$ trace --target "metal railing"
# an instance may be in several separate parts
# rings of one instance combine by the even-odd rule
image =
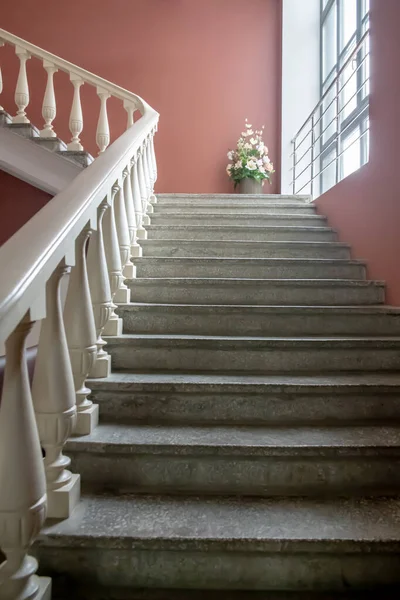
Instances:
[[[292,167],[292,186],[293,194],[308,193],[314,198],[326,191],[346,176],[345,159],[349,150],[359,142],[359,161],[358,168],[367,161],[369,128],[369,61],[370,55],[369,46],[370,30],[368,29],[364,34],[338,70],[334,78],[309,116],[293,138]],[[355,170],[354,165],[350,165],[350,169]],[[353,71],[347,76],[349,68]]]

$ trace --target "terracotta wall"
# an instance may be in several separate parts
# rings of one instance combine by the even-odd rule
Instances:
[[[317,204],[320,212],[328,216],[331,224],[338,229],[342,240],[352,244],[354,257],[367,259],[369,276],[373,278],[386,280],[388,288],[388,301],[400,306],[400,186],[399,175],[400,153],[400,128],[399,109],[400,87],[400,38],[398,30],[398,24],[400,20],[400,0],[371,0],[371,59],[372,63],[370,115],[370,160],[367,165],[320,197]]]
[[[228,192],[232,190],[225,173],[227,149],[235,143],[246,116],[258,126],[266,124],[266,139],[271,155],[279,171],[280,96],[281,58],[281,0],[92,0],[71,0],[64,2],[49,0],[21,0],[17,3],[10,3],[2,16],[2,27],[60,56],[143,96],[161,115],[157,146],[159,165],[158,192]],[[66,76],[57,72],[55,79],[57,85],[58,113],[54,126],[64,139],[68,138],[67,120],[72,96],[72,88]],[[85,85],[82,92],[84,106],[85,126],[82,138],[87,148],[93,152],[93,132],[98,118],[98,100],[93,89]],[[45,81],[45,75],[37,60],[28,61],[28,72],[35,83],[29,113],[35,123],[41,124],[40,107]],[[5,83],[4,106],[13,107],[12,97],[17,73],[17,61],[10,48],[1,48],[0,53]],[[124,129],[126,114],[116,101],[110,103],[114,136]],[[277,182],[268,191],[277,192]],[[278,172],[274,182],[280,180]]]

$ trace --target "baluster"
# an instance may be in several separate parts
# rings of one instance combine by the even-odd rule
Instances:
[[[108,118],[107,111],[107,101],[110,95],[107,91],[101,88],[97,87],[97,93],[100,99],[100,110],[98,122],[97,127],[96,138],[96,142],[99,148],[99,154],[103,153],[108,146],[110,141],[110,134]]]
[[[113,311],[113,307],[110,284],[105,253],[103,233],[103,219],[105,214],[109,207],[107,200],[103,201],[98,210],[97,231],[93,232],[89,244],[89,248],[87,257],[89,282],[95,322],[97,339],[97,359],[94,366],[90,372],[90,377],[100,378],[109,376],[111,371],[111,357],[104,349],[105,342],[102,338],[102,334],[107,323]]]
[[[130,249],[130,257],[141,257],[141,247],[137,242],[137,221],[132,191],[131,171],[131,166],[127,167],[124,172],[125,177],[124,182],[124,191],[125,205],[128,225],[131,248]]]
[[[127,279],[133,279],[135,276],[135,268],[130,259],[130,240],[128,224],[125,205],[124,192],[123,186],[124,174],[115,199],[115,219],[120,251],[122,270],[123,276]]]
[[[71,151],[84,151],[79,137],[83,129],[83,118],[80,95],[80,88],[85,82],[77,75],[70,73],[70,79],[74,88],[73,99],[69,122],[69,128],[72,135],[71,142],[67,145],[67,149]]]
[[[121,259],[118,238],[115,221],[114,200],[119,187],[113,185],[110,201],[110,208],[106,212],[103,219],[103,230],[105,251],[112,298],[113,302],[126,303],[130,303],[130,291],[124,283],[124,277],[122,273]],[[122,320],[116,315],[114,309],[117,307],[113,303],[113,309],[108,322],[103,331],[103,335],[116,336],[122,334]]]
[[[135,211],[137,223],[137,239],[147,239],[147,233],[143,226],[143,220],[142,203],[140,187],[138,175],[138,159],[136,158],[131,161],[132,168],[131,170],[132,188],[132,192]]]
[[[46,486],[44,465],[30,389],[27,365],[25,355],[26,338],[33,325],[27,314],[6,341],[6,361],[0,415],[0,546],[7,560],[0,565],[0,599],[5,600],[50,600],[51,592],[51,580],[35,576],[38,566],[36,559],[28,555],[28,550],[40,531],[46,516]]]
[[[138,175],[140,191],[141,195],[142,207],[142,212],[143,216],[142,223],[143,226],[150,224],[150,220],[146,213],[147,209],[147,188],[144,171],[143,160],[143,148],[138,151],[138,159],[137,163],[138,167]]]
[[[154,211],[153,207],[151,203],[154,196],[154,186],[153,171],[151,166],[150,157],[150,139],[148,139],[145,151],[145,164],[147,165],[148,179],[150,187],[149,192],[149,196],[147,212],[152,214]]]
[[[94,405],[87,397],[91,390],[85,386],[85,381],[93,367],[97,356],[96,333],[87,272],[86,251],[88,241],[92,231],[87,226],[76,239],[76,263],[71,273],[64,310],[65,327],[75,386],[77,413],[77,422],[75,430],[76,435],[85,435],[91,433],[98,423],[98,405]]]
[[[3,82],[1,66],[0,67],[0,95],[2,94],[3,90]],[[0,39],[0,47],[3,47],[4,45],[4,41],[3,43]],[[4,109],[2,105],[0,105],[0,111],[3,111]]]
[[[26,67],[26,63],[31,57],[29,53],[24,49],[16,45],[16,54],[20,61],[20,65],[15,94],[15,102],[18,108],[17,114],[13,118],[12,123],[22,123],[26,124],[30,122],[26,115],[25,110],[29,103],[29,90]]]
[[[153,135],[151,141],[151,154],[153,167],[154,177],[154,182],[156,182],[158,173],[157,172],[157,164],[155,152],[154,139],[155,135],[155,131],[154,130]]]
[[[131,127],[134,123],[134,113],[136,109],[136,108],[135,104],[129,103],[131,102],[124,101],[124,107],[127,112],[127,129]]]
[[[46,285],[46,317],[42,322],[32,390],[33,400],[41,445],[45,452],[44,464],[46,475],[48,506],[47,517],[52,518],[68,518],[80,499],[80,476],[69,471],[71,460],[63,454],[64,445],[71,435],[76,423],[75,388],[63,318],[60,287],[63,276],[70,272],[70,268],[63,265],[56,269]]]
[[[54,73],[58,72],[58,70],[53,63],[43,60],[43,66],[47,73],[47,82],[42,108],[42,115],[45,122],[44,128],[40,132],[40,137],[48,138],[49,137],[57,137],[55,131],[54,133],[52,122],[56,115],[56,104],[54,88]]]

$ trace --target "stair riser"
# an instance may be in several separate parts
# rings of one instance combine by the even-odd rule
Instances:
[[[388,394],[377,391],[373,394],[364,394],[320,393],[308,394],[297,392],[284,392],[251,394],[244,391],[233,393],[216,392],[212,393],[200,392],[193,393],[173,392],[155,392],[113,391],[102,389],[92,389],[91,399],[100,406],[100,417],[103,422],[126,422],[130,421],[159,424],[165,423],[178,424],[262,425],[275,424],[327,423],[336,424],[369,422],[400,419],[400,392]]]
[[[159,215],[176,215],[180,212],[187,213],[194,215],[198,214],[207,216],[210,213],[214,215],[220,215],[241,214],[245,213],[259,215],[267,215],[271,214],[278,215],[315,215],[316,211],[313,205],[303,205],[297,204],[293,205],[281,206],[261,204],[256,205],[254,204],[230,205],[225,206],[212,204],[208,205],[193,203],[189,205],[182,205],[178,207],[174,205],[165,204],[156,204],[154,207],[154,214]]]
[[[370,349],[362,348],[308,348],[304,347],[280,349],[263,346],[239,344],[233,349],[229,344],[200,344],[195,342],[191,345],[183,345],[179,347],[175,340],[168,344],[159,343],[155,340],[149,340],[153,344],[141,343],[142,340],[132,340],[129,345],[114,345],[111,341],[107,347],[112,356],[113,369],[144,371],[187,371],[198,372],[213,371],[232,372],[236,371],[260,373],[277,372],[291,373],[295,372],[338,371],[399,370],[400,348],[376,349],[372,344]]]
[[[142,245],[144,257],[232,257],[236,258],[240,257],[247,258],[298,258],[337,259],[350,259],[350,252],[349,248],[333,244],[326,246],[308,244],[300,245],[286,246],[278,244],[278,247],[266,244],[245,244],[247,243],[236,244],[229,242],[216,243],[203,241],[199,242],[174,240],[169,242],[165,241],[145,241]]]
[[[367,581],[369,588],[387,589],[389,585],[400,584],[399,555],[395,551],[391,554],[379,552],[379,545],[369,549],[367,542],[365,552],[325,552],[323,541],[313,553],[293,553],[291,549],[295,542],[287,544],[278,552],[249,552],[245,550],[233,552],[211,544],[211,548],[205,551],[188,549],[185,543],[177,544],[173,552],[155,548],[143,550],[137,547],[124,548],[117,547],[111,542],[87,548],[78,544],[71,548],[60,548],[36,544],[34,554],[38,557],[42,572],[54,576],[58,574],[63,575],[63,588],[65,584],[65,572],[74,581],[112,586],[118,581],[119,588],[165,588],[231,590],[299,590],[333,590],[346,592],[350,589],[365,589]],[[166,600],[164,595],[156,600]],[[208,543],[204,541],[202,546],[207,547]],[[311,600],[313,596],[308,595],[307,600]]]
[[[71,458],[73,472],[80,473],[82,480],[90,489],[113,491],[124,493],[162,493],[208,495],[282,496],[345,495],[382,493],[383,490],[391,493],[400,490],[400,455],[380,455],[379,450],[351,457],[342,450],[337,451],[337,456],[301,456],[302,451],[287,449],[287,456],[262,456],[250,449],[247,456],[227,451],[225,456],[218,456],[219,448],[207,449],[207,453],[183,446],[181,455],[175,455],[176,447],[171,447],[174,453],[170,454],[169,449],[150,451],[144,449],[127,451],[117,454],[103,448],[97,453],[84,448],[80,451],[71,450],[67,445],[66,452]]]
[[[308,264],[292,264],[286,265],[282,263],[275,264],[267,263],[239,263],[234,260],[220,261],[189,261],[179,258],[168,260],[154,258],[146,258],[134,262],[137,267],[137,278],[151,277],[156,278],[183,278],[187,277],[212,278],[276,279],[366,279],[366,270],[363,265],[355,264],[323,264],[313,263],[311,259]]]
[[[130,284],[132,302],[207,304],[213,304],[226,305],[230,304],[259,305],[304,305],[308,306],[317,305],[323,306],[328,305],[346,306],[351,305],[371,305],[384,303],[384,289],[376,286],[335,288],[327,287],[285,287],[269,284],[264,286],[259,283],[252,286],[232,286],[219,284],[217,280],[214,285],[191,285],[184,282],[171,285],[155,284],[149,284],[139,280],[133,280]]]
[[[294,226],[299,226],[322,227],[326,226],[326,220],[322,217],[309,216],[300,217],[295,215],[287,218],[283,215],[279,216],[255,214],[250,216],[232,215],[223,214],[210,216],[208,215],[204,216],[199,214],[187,216],[171,215],[162,215],[150,214],[150,220],[152,225],[198,225],[202,224],[217,225],[263,226],[283,226],[287,225]]]
[[[312,336],[316,335],[371,336],[400,336],[400,315],[395,316],[383,315],[311,315],[271,314],[259,312],[244,314],[239,311],[219,311],[212,314],[197,313],[183,308],[173,312],[163,311],[162,307],[155,309],[151,307],[133,310],[120,308],[117,313],[123,318],[123,325],[124,333],[211,335],[266,336]]]
[[[147,228],[147,240],[179,239],[184,240],[208,240],[212,241],[216,240],[235,241],[239,240],[244,241],[290,241],[313,242],[333,242],[337,240],[337,235],[327,228],[320,231],[316,227],[306,231],[291,229],[285,229],[282,231],[260,227],[248,228],[227,228],[212,229],[205,227],[191,229],[186,227],[178,228],[166,227],[162,229],[149,227]]]

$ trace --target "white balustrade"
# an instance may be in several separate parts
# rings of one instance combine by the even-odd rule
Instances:
[[[54,64],[44,60],[43,66],[47,73],[47,82],[42,108],[42,115],[45,122],[44,128],[40,132],[40,137],[47,138],[57,137],[55,131],[54,133],[52,122],[56,116],[56,103],[54,87],[54,75],[58,70]]]
[[[110,97],[110,93],[106,90],[102,88],[97,88],[97,93],[100,99],[100,110],[98,122],[97,127],[96,138],[96,142],[99,148],[99,154],[103,153],[109,144],[110,142],[110,133],[108,117],[107,112],[107,101]]]
[[[83,171],[0,249],[0,343],[6,343],[6,366],[0,410],[0,548],[6,559],[0,566],[0,600],[51,600],[51,580],[36,577],[37,561],[27,554],[44,523],[47,504],[49,517],[67,518],[79,500],[80,476],[69,471],[70,461],[62,452],[73,429],[77,435],[90,434],[98,423],[98,407],[87,398],[91,391],[85,386],[87,377],[109,374],[110,362],[102,336],[122,334],[121,320],[115,313],[116,304],[130,302],[130,291],[123,280],[134,276],[135,270],[130,258],[140,254],[137,238],[145,234],[146,212],[156,177],[153,138],[159,115],[138,96],[32,44],[0,28],[0,46],[4,42],[13,46],[19,59],[19,71],[14,100],[18,109],[12,123],[30,124],[25,110],[30,102],[26,63],[31,56],[40,60],[48,76],[42,106],[44,125],[40,134],[44,139],[57,137],[52,125],[57,111],[54,73],[61,71],[69,75],[74,89],[69,124],[72,137],[67,150],[78,152],[84,151],[80,139],[83,123],[80,89],[84,82],[95,87],[100,99],[100,115],[95,137],[101,154],[89,168]],[[128,115],[127,131],[110,145],[107,100],[110,96],[119,99]],[[42,320],[36,365],[31,394],[25,355],[26,338],[33,322]],[[71,269],[64,312],[60,297],[60,285],[70,265]],[[134,110],[139,110],[141,118],[134,122]],[[0,71],[0,94],[3,85]]]
[[[113,302],[124,303],[129,303],[130,299],[130,291],[124,283],[124,277],[122,273],[122,268],[117,231],[116,227],[114,206],[115,196],[119,188],[118,186],[113,186],[110,201],[110,207],[105,214],[103,218],[103,231],[107,265],[112,298]],[[122,334],[122,320],[117,316],[113,310],[103,332],[104,335],[115,336]],[[114,303],[113,309],[117,308]]]
[[[26,115],[25,110],[29,103],[30,98],[29,95],[29,90],[26,67],[26,63],[31,57],[28,51],[20,46],[16,46],[16,54],[20,61],[20,65],[18,77],[15,92],[15,102],[18,108],[17,114],[13,118],[13,123],[20,124],[29,124],[30,122]]]
[[[143,225],[143,209],[142,202],[141,193],[138,174],[138,161],[136,158],[131,161],[132,168],[131,169],[131,180],[133,201],[134,205],[137,224],[137,230],[136,234],[138,239],[146,239],[147,233]]]
[[[156,131],[152,132],[151,143],[151,152],[152,162],[154,177],[154,182],[156,182],[158,173],[157,172],[157,164],[155,151],[154,142],[154,138],[155,132]]]
[[[123,182],[126,176],[123,174],[115,199],[114,207],[115,209],[115,219],[121,258],[122,272],[126,279],[133,279],[135,276],[135,268],[130,259],[130,247],[131,245],[125,203]]]
[[[71,272],[67,295],[64,310],[64,319],[76,394],[77,420],[75,431],[76,435],[86,435],[91,433],[98,423],[98,405],[93,404],[87,397],[91,390],[86,387],[85,380],[94,367],[97,355],[96,332],[88,279],[86,254],[87,244],[91,234],[91,230],[87,226],[78,237],[76,243],[76,263]]]
[[[25,352],[26,338],[33,324],[26,315],[22,322],[16,326],[6,342],[6,363],[0,413],[0,546],[7,560],[0,565],[0,599],[5,600],[49,600],[51,591],[51,582],[47,579],[40,579],[35,575],[38,567],[36,559],[28,555],[28,550],[40,531],[46,516],[46,483],[44,466],[31,395]]]
[[[69,126],[72,137],[71,142],[67,145],[67,149],[71,151],[82,151],[84,150],[79,137],[83,129],[83,118],[80,94],[80,89],[84,82],[82,78],[78,75],[71,73],[70,76],[70,81],[72,82],[74,90],[73,93],[73,99],[69,122]]]
[[[97,341],[97,358],[95,363],[88,376],[96,378],[109,377],[111,370],[111,358],[104,348],[105,342],[102,338],[102,334],[113,312],[114,305],[113,305],[105,251],[103,233],[103,222],[104,216],[109,207],[106,199],[100,206],[98,210],[97,230],[93,232],[90,239],[87,260],[90,291],[96,329]]]
[[[124,171],[125,178],[124,181],[124,195],[126,212],[130,241],[130,257],[141,257],[141,250],[142,250],[137,241],[137,228],[138,228],[135,208],[132,190],[131,167],[130,164]]]
[[[70,459],[63,455],[63,449],[76,424],[75,388],[64,325],[60,292],[61,279],[71,270],[65,266],[60,266],[54,272],[47,284],[46,295],[46,318],[42,321],[32,389],[33,400],[41,445],[45,454],[44,463],[46,475],[48,507],[48,518],[68,518],[80,499],[80,476],[69,472]]]
[[[3,90],[3,83],[2,70],[0,65],[0,95],[2,94]],[[4,41],[3,43],[0,39],[0,47],[3,47],[4,45]],[[4,110],[3,106],[1,104],[0,107],[0,111]]]
[[[148,185],[148,198],[147,213],[153,213],[154,211],[153,207],[151,203],[154,195],[154,179],[153,170],[151,165],[150,152],[150,138],[149,138],[146,145],[144,157],[145,161],[147,175]]]

